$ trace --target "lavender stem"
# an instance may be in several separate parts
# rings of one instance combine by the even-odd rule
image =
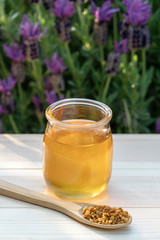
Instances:
[[[105,62],[104,57],[104,49],[102,45],[99,46],[100,52],[100,59],[101,63],[102,71],[104,71],[104,66]]]
[[[83,20],[81,6],[78,4],[76,4],[76,5],[78,16],[81,24],[82,30],[84,26],[85,27]]]
[[[145,48],[141,50],[143,51],[141,52],[142,54],[142,72],[143,80],[145,78],[146,74],[146,49]]]
[[[133,50],[131,51],[131,55],[132,69],[132,77],[134,77],[134,69],[135,71],[134,67],[135,69],[135,64],[134,60],[135,50]]]
[[[84,19],[82,13],[81,5],[80,4],[76,4],[76,7],[79,19],[81,25],[81,29],[86,33],[84,34],[86,37],[86,39],[89,39],[88,34],[88,32],[86,28],[86,23],[85,25]]]
[[[3,75],[6,79],[8,75],[8,72],[2,57],[0,53],[0,64],[2,68]]]
[[[72,56],[71,55],[69,45],[70,44],[66,43],[64,45],[65,47],[68,61],[70,70],[73,76],[79,90],[80,90],[81,86],[81,84],[78,79],[77,73],[77,69],[75,67]]]
[[[125,68],[126,70],[128,66],[128,61],[127,57],[128,55],[127,54],[123,54],[122,56],[122,60]]]
[[[42,95],[43,99],[44,97],[43,84],[42,79],[42,75],[40,71],[39,71],[36,62],[37,64],[36,60],[32,61],[31,61],[33,73],[34,79],[36,80],[37,86],[39,90]]]
[[[36,9],[38,17],[38,19],[41,23],[42,16],[40,6],[40,4],[36,4]]]
[[[14,132],[14,133],[18,134],[19,132],[19,131],[14,120],[12,115],[10,113],[8,116],[12,127]]]
[[[104,90],[102,96],[102,101],[104,101],[107,95],[109,88],[112,77],[110,75],[107,79],[106,83],[104,87]]]
[[[118,37],[117,24],[117,15],[115,12],[113,19],[113,29],[114,41],[118,41]]]
[[[133,133],[132,126],[132,122],[131,117],[128,106],[126,99],[124,99],[122,100],[125,112],[127,119],[127,120],[128,125],[129,133]]]
[[[37,116],[40,124],[41,129],[44,130],[45,125],[44,124],[43,117],[39,115]]]
[[[17,85],[18,85],[18,92],[20,100],[20,110],[22,117],[24,114],[24,110],[25,108],[23,106],[23,94],[22,90],[23,92],[21,84],[19,81]]]

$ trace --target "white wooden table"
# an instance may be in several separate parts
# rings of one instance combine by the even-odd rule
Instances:
[[[113,206],[121,206],[130,212],[133,217],[133,222],[128,228],[119,230],[110,231],[102,230],[83,225],[58,212],[11,199],[0,195],[0,240],[56,240],[60,239],[65,240],[76,240],[80,239],[104,240],[102,239],[110,240],[117,239],[115,240],[149,239],[160,240],[160,135],[113,135],[114,145],[113,170],[111,180],[105,192],[99,196],[91,200],[85,201],[100,204],[107,204]],[[0,179],[2,179],[34,190],[48,194],[42,174],[42,135],[0,135]]]

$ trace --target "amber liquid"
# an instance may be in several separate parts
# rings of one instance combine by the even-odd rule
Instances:
[[[74,199],[75,198],[79,199],[92,197],[98,195],[105,189],[106,185],[109,180],[111,174],[112,164],[112,136],[109,132],[108,135],[103,127],[97,129],[85,130],[64,129],[57,127],[48,127],[44,136],[44,165],[43,169],[44,173],[44,177],[48,186],[58,195],[60,196]],[[81,125],[93,123],[93,122],[86,120],[68,120],[67,122],[74,124],[75,123]]]

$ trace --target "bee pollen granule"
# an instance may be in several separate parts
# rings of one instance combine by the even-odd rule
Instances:
[[[121,208],[112,207],[105,205],[99,205],[95,206],[89,206],[91,207],[86,206],[83,210],[83,218],[84,218],[92,222],[100,224],[111,224],[109,225],[118,224],[126,223],[128,222],[130,217],[127,211],[125,211]]]

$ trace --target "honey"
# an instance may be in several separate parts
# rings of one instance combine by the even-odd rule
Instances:
[[[78,129],[76,128],[64,128],[57,126],[59,125],[53,126],[48,124],[44,137],[44,164],[43,169],[44,173],[44,177],[49,188],[53,190],[57,195],[73,199],[74,198],[80,199],[92,197],[97,195],[101,193],[105,188],[110,178],[112,166],[112,136],[109,127],[109,130],[103,126],[95,128]],[[79,125],[83,127],[85,125],[91,125],[95,123],[94,121],[79,119],[67,120],[63,122],[75,125]]]

